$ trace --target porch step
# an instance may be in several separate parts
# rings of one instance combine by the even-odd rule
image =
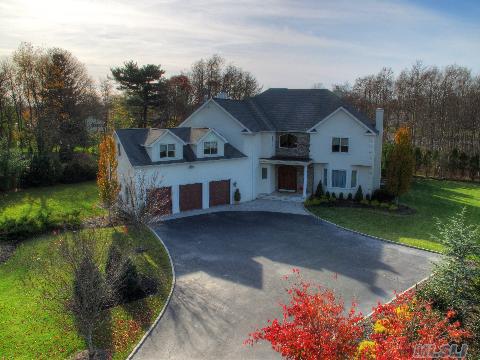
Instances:
[[[260,194],[256,197],[259,199],[274,200],[280,201],[297,202],[302,202],[305,200],[302,195],[297,194],[293,194],[274,192],[276,193],[266,194]]]

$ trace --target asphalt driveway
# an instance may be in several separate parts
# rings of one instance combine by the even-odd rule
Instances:
[[[241,345],[249,333],[269,320],[281,314],[278,303],[286,300],[284,275],[291,273],[291,268],[299,268],[304,278],[336,289],[345,298],[346,304],[354,297],[359,303],[359,309],[366,315],[379,300],[384,301],[391,299],[394,291],[403,291],[430,274],[432,261],[438,257],[434,254],[380,241],[339,229],[311,216],[265,212],[220,212],[170,220],[156,227],[157,232],[171,252],[177,277],[176,285],[172,299],[162,319],[136,354],[134,359],[264,359],[279,358],[266,343],[252,347]]]

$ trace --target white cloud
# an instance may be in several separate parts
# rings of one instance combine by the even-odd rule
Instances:
[[[399,69],[420,58],[442,65],[455,62],[473,67],[480,53],[478,42],[480,31],[477,25],[459,23],[441,14],[398,2],[369,1],[303,1],[269,0],[223,1],[189,0],[165,1],[139,0],[134,2],[126,0],[3,0],[0,4],[0,55],[7,55],[16,48],[21,41],[28,41],[37,45],[62,47],[71,51],[88,67],[94,78],[107,75],[109,68],[131,58],[142,63],[159,63],[171,74],[187,69],[193,61],[217,52],[255,74],[265,86],[306,87],[320,81],[326,84],[353,79],[387,65]]]

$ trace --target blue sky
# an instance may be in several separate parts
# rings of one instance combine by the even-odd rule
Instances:
[[[466,66],[476,73],[480,73],[480,2],[431,0],[411,1],[338,0],[334,1],[238,0],[232,1],[202,0],[15,0],[0,0],[0,56],[8,56],[23,40],[45,47],[56,46],[70,50],[85,64],[94,79],[107,75],[110,67],[131,59],[141,63],[160,63],[170,75],[186,70],[194,60],[217,53],[254,74],[265,87],[308,88],[319,81],[328,87],[333,83],[352,81],[357,77],[378,71],[384,66],[392,67],[396,73],[418,60],[423,60],[425,64],[443,66],[454,63]]]

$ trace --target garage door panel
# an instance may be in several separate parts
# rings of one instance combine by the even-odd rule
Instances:
[[[159,188],[155,188],[149,192],[147,201],[150,202],[148,206],[152,210],[153,214],[157,216],[162,215],[167,215],[172,214],[172,191],[171,187],[163,187]]]
[[[209,184],[209,205],[210,207],[214,206],[230,204],[230,180],[222,180],[218,181],[211,181]]]
[[[186,211],[196,209],[202,209],[202,183],[197,183],[193,184],[180,185],[180,211]]]

